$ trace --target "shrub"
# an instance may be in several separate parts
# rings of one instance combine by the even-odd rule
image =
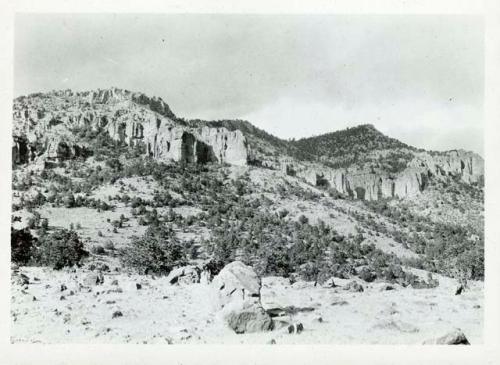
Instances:
[[[310,221],[309,220],[305,215],[301,215],[299,218],[299,222],[302,224],[306,224]]]
[[[30,230],[26,228],[21,230],[16,230],[11,227],[11,261],[20,265],[25,265],[29,262],[32,255],[34,246],[37,240],[31,235]]]
[[[33,229],[37,228],[37,222],[36,218],[33,217],[29,217],[27,223],[28,228]]]
[[[114,243],[110,240],[109,240],[105,243],[104,248],[107,250],[111,250],[111,251],[115,250],[115,248]]]
[[[320,269],[318,264],[313,262],[307,262],[299,267],[299,274],[302,279],[306,281],[316,281],[320,272]]]
[[[64,206],[67,208],[71,208],[75,206],[75,198],[73,194],[71,193],[69,193],[64,197],[63,202]]]
[[[145,273],[168,274],[174,266],[184,262],[183,248],[176,239],[173,230],[162,225],[150,226],[142,237],[134,238],[131,243],[126,249],[121,251],[121,258],[124,266],[136,269],[140,272]]]
[[[88,252],[84,250],[83,244],[75,231],[60,229],[40,238],[39,244],[33,255],[33,262],[38,265],[49,266],[57,270],[67,266],[71,266],[80,264],[81,260],[88,255]]]
[[[96,255],[105,255],[106,253],[105,248],[99,245],[98,246],[94,246],[91,248],[91,252]]]
[[[282,209],[284,210],[280,210],[279,213],[278,212],[280,218],[285,218],[289,213],[290,212],[286,209]]]
[[[376,279],[376,275],[366,267],[363,267],[360,272],[359,274],[359,278],[367,282],[372,282]]]

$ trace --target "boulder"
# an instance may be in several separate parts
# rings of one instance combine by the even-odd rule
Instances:
[[[226,306],[223,311],[223,317],[227,325],[238,334],[266,331],[271,330],[273,326],[273,322],[271,318],[260,305],[237,303],[236,301],[235,303],[231,303]]]
[[[211,274],[209,270],[203,270],[200,275],[200,280],[198,281],[202,284],[208,285],[211,281]]]
[[[323,288],[335,288],[336,286],[336,285],[333,278],[329,278],[329,279],[325,281],[322,285]]]
[[[397,319],[391,318],[387,318],[377,322],[372,328],[374,329],[389,330],[397,331],[407,333],[415,333],[419,332],[419,328],[411,324]]]
[[[217,305],[222,308],[229,303],[237,301],[248,303],[256,304],[260,305],[260,298],[261,280],[252,268],[239,261],[234,261],[223,268],[219,274],[215,276],[212,282],[212,287],[214,288],[217,298]]]
[[[462,330],[458,328],[440,337],[434,339],[430,339],[423,342],[424,345],[470,345],[468,340]]]
[[[400,289],[401,287],[397,284],[380,283],[380,284],[375,286],[375,288],[379,291],[383,292],[384,291],[388,291]]]
[[[185,266],[174,269],[170,272],[166,279],[169,284],[192,284],[200,282],[200,274],[201,270],[195,266],[191,265],[189,266]]]
[[[351,292],[363,292],[364,290],[363,286],[357,282],[355,281],[351,281],[342,288],[345,290]]]
[[[99,285],[104,283],[104,276],[100,273],[90,273],[86,275],[83,281],[84,285],[87,286],[92,286]]]
[[[272,317],[272,321],[273,323],[272,328],[273,330],[277,330],[284,327],[288,327],[289,325],[293,324],[293,321],[291,317],[289,316],[279,316],[275,317]]]
[[[270,316],[263,308],[260,301],[260,295],[261,281],[253,269],[239,261],[235,261],[224,267],[218,275],[213,280],[211,284],[214,292],[216,308],[220,310],[220,314],[227,325],[238,334],[245,333],[271,330],[273,327],[273,322]]]
[[[288,326],[288,333],[293,334],[293,333],[300,334],[304,329],[304,328],[302,323],[296,323]]]
[[[20,274],[15,276],[15,280],[16,284],[23,286],[28,285],[29,285],[29,277],[22,273]]]

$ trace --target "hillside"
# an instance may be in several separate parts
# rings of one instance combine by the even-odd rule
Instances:
[[[227,331],[209,306],[202,310],[190,309],[211,290],[206,286],[231,263],[241,262],[263,282],[258,316],[274,315],[273,310],[289,311],[288,325],[302,321],[306,329],[303,339],[333,341],[345,343],[377,343],[371,335],[339,339],[327,322],[335,322],[342,300],[357,308],[353,318],[365,331],[377,333],[389,343],[416,343],[430,337],[432,325],[420,323],[417,315],[412,314],[421,292],[435,302],[443,328],[463,326],[472,341],[480,342],[482,280],[484,276],[483,158],[467,151],[425,152],[387,137],[368,125],[292,142],[281,140],[243,121],[213,121],[185,120],[175,115],[163,100],[116,88],[78,93],[67,90],[15,98],[13,114],[13,198],[11,244],[13,267],[13,341],[60,342],[69,330],[71,341],[94,339],[99,342],[155,342],[151,334],[137,332],[137,328],[154,328],[161,340],[174,343],[231,341],[263,342],[259,335]],[[163,333],[158,318],[147,315],[150,301],[169,302],[173,312],[165,315],[169,330]],[[386,312],[392,300],[402,304],[394,311],[403,313],[399,320]],[[76,317],[67,306],[90,307],[84,318]],[[346,336],[353,335],[346,322],[338,322],[334,327]],[[282,343],[297,342],[281,332],[271,331],[269,336],[280,338]],[[57,312],[51,320],[42,318],[42,314],[56,306]],[[369,316],[378,319],[367,328],[362,327]],[[428,307],[417,308],[419,315],[429,316]],[[307,293],[312,309],[298,310],[309,306],[301,293]],[[455,296],[455,289],[461,285],[465,295]],[[455,316],[446,311],[451,308],[464,311]],[[38,324],[35,329],[26,324],[29,317]],[[166,280],[180,270],[174,282]],[[394,290],[379,292],[388,285]]]
[[[416,151],[416,148],[407,145],[395,139],[386,136],[380,132],[372,124],[365,124],[339,131],[329,133],[318,136],[300,139],[291,143],[304,153],[317,158],[333,167],[346,167],[361,161],[378,151],[391,150],[395,153],[402,151],[407,153],[402,155],[408,162],[412,156],[411,152]]]

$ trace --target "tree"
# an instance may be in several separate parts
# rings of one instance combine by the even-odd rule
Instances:
[[[163,225],[155,225],[149,227],[143,236],[134,238],[129,246],[121,252],[121,259],[124,265],[135,269],[143,273],[168,274],[174,266],[181,264],[185,260],[182,246],[178,242],[172,229]]]
[[[75,199],[73,194],[71,193],[69,193],[64,197],[63,202],[64,206],[67,208],[71,208],[75,206]]]
[[[27,228],[20,230],[16,230],[11,227],[11,261],[18,264],[22,265],[26,265],[30,261],[33,251],[36,240],[31,234],[29,229]]]
[[[39,244],[36,250],[33,254],[34,263],[41,265],[48,266],[58,270],[64,267],[71,266],[80,264],[82,259],[88,255],[88,252],[84,250],[84,246],[78,235],[75,231],[61,229],[53,232],[40,238]]]

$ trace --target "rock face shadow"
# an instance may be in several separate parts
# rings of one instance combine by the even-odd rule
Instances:
[[[193,134],[186,132],[182,134],[181,141],[181,162],[186,163],[195,163],[204,164],[218,161],[211,146],[201,141],[197,140]]]

